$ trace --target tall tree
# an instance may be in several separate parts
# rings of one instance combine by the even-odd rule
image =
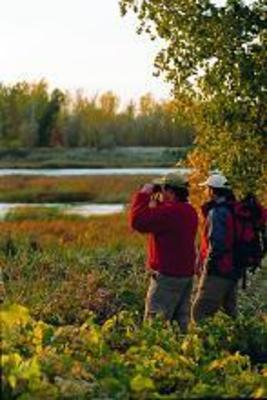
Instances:
[[[99,101],[100,102],[100,106],[103,112],[108,116],[114,116],[116,113],[119,106],[119,100],[117,96],[113,93],[110,91],[109,91],[102,94]]]
[[[50,144],[54,129],[56,129],[56,125],[57,119],[59,115],[60,109],[65,97],[63,93],[59,89],[55,89],[51,94],[51,98],[44,112],[39,121],[39,142],[38,144],[40,147],[49,146]]]
[[[155,59],[156,72],[165,76],[173,85],[173,93],[179,104],[184,104],[198,129],[197,144],[197,157],[202,153],[206,161],[207,157],[211,167],[217,167],[228,175],[233,184],[243,192],[255,189],[266,175],[267,115],[266,105],[267,101],[267,69],[266,46],[267,33],[266,26],[266,0],[258,0],[246,2],[239,0],[228,0],[221,6],[210,0],[120,0],[121,11],[123,15],[132,9],[140,19],[139,33],[148,32],[153,40],[156,36],[163,39],[164,46]]]
[[[74,96],[67,92],[63,94],[60,90],[56,89],[50,94],[46,81],[42,80],[36,83],[19,82],[9,86],[0,85],[0,146],[13,149],[24,147],[32,148],[40,146],[68,146],[73,147],[84,146],[102,148],[120,145],[121,146],[179,146],[191,143],[193,130],[191,125],[185,127],[181,119],[174,115],[175,109],[170,102],[158,102],[150,95],[141,96],[139,103],[130,102],[123,110],[118,110],[119,98],[111,92],[106,92],[99,96],[87,97],[80,91]]]

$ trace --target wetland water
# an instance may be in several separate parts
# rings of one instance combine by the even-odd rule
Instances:
[[[6,168],[4,169],[0,169],[0,176],[10,176],[14,175],[21,176],[53,176],[57,177],[64,176],[87,176],[120,175],[161,175],[165,174],[169,172],[177,172],[186,173],[190,170],[183,168],[93,168],[83,169],[79,168],[75,169],[26,169]]]
[[[96,176],[129,175],[163,175],[170,172],[180,172],[185,174],[190,170],[183,168],[116,168],[98,169],[94,168],[82,169],[25,169],[8,168],[10,169],[0,169],[0,176],[49,176],[53,177],[68,176],[72,177],[75,176]],[[56,208],[66,214],[74,214],[83,216],[112,214],[122,212],[124,208],[124,204],[98,204],[82,203],[76,204],[60,203],[52,203],[42,204],[37,203],[33,204],[25,203],[0,203],[0,218],[3,219],[8,212],[17,207],[39,207]]]
[[[0,203],[0,219],[3,219],[9,212],[18,207],[29,208],[34,208],[38,207],[45,208],[53,208],[58,209],[64,214],[71,214],[78,215],[86,217],[93,215],[105,215],[119,213],[124,210],[124,204],[83,204],[51,203],[40,204],[38,203],[31,204],[27,203]]]

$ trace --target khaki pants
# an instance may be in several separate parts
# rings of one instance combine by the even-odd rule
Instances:
[[[190,318],[191,296],[193,280],[192,278],[179,278],[166,276],[156,272],[151,278],[147,294],[145,308],[145,314],[144,319],[148,320],[152,318],[157,314],[162,314],[167,321],[177,321],[182,331],[185,332],[187,328]]]
[[[195,301],[192,309],[193,319],[197,322],[216,313],[220,308],[227,314],[232,317],[236,317],[237,313],[237,288],[238,284],[236,281],[221,277],[217,276],[209,275],[204,274],[200,280],[198,289]]]

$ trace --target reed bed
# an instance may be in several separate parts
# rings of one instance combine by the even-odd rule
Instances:
[[[31,219],[5,221],[1,223],[1,240],[3,245],[8,240],[18,241],[25,240],[32,240],[36,241],[39,247],[45,247],[62,245],[63,246],[74,246],[89,248],[107,248],[118,247],[122,248],[143,246],[144,242],[144,236],[134,233],[127,224],[127,215],[123,213],[121,214],[102,216],[94,216],[86,218],[73,216],[65,217],[58,215],[52,220],[36,219],[36,215]],[[41,218],[40,209],[39,211],[39,218]]]
[[[33,203],[56,202],[84,202],[107,203],[127,203],[132,193],[141,185],[152,180],[154,176],[147,176],[143,175],[139,176],[109,176],[84,176],[72,177],[68,176],[60,177],[45,177],[23,176],[16,176],[0,177],[0,202],[26,202]]]

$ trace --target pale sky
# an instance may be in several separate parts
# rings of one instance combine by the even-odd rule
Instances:
[[[167,98],[169,94],[169,87],[163,83],[162,79],[153,77],[153,60],[156,53],[156,44],[150,41],[148,37],[136,35],[137,20],[133,17],[127,16],[121,19],[119,11],[118,0],[0,0],[0,81],[5,84],[12,84],[20,80],[35,81],[44,78],[49,82],[50,88],[57,87],[70,90],[82,89],[90,96],[100,92],[111,90],[120,96],[123,103],[128,102],[131,98],[136,99],[145,93],[150,92],[158,99]]]
[[[109,90],[114,91],[121,99],[124,104],[131,99],[136,99],[145,93],[150,92],[158,99],[163,99],[169,96],[170,87],[159,78],[153,77],[153,59],[160,45],[149,40],[148,36],[138,36],[136,33],[137,19],[133,16],[120,17],[118,0],[0,0],[0,83],[11,84],[23,80],[31,82],[45,78],[52,88],[57,87],[73,91],[81,89],[90,96]]]

